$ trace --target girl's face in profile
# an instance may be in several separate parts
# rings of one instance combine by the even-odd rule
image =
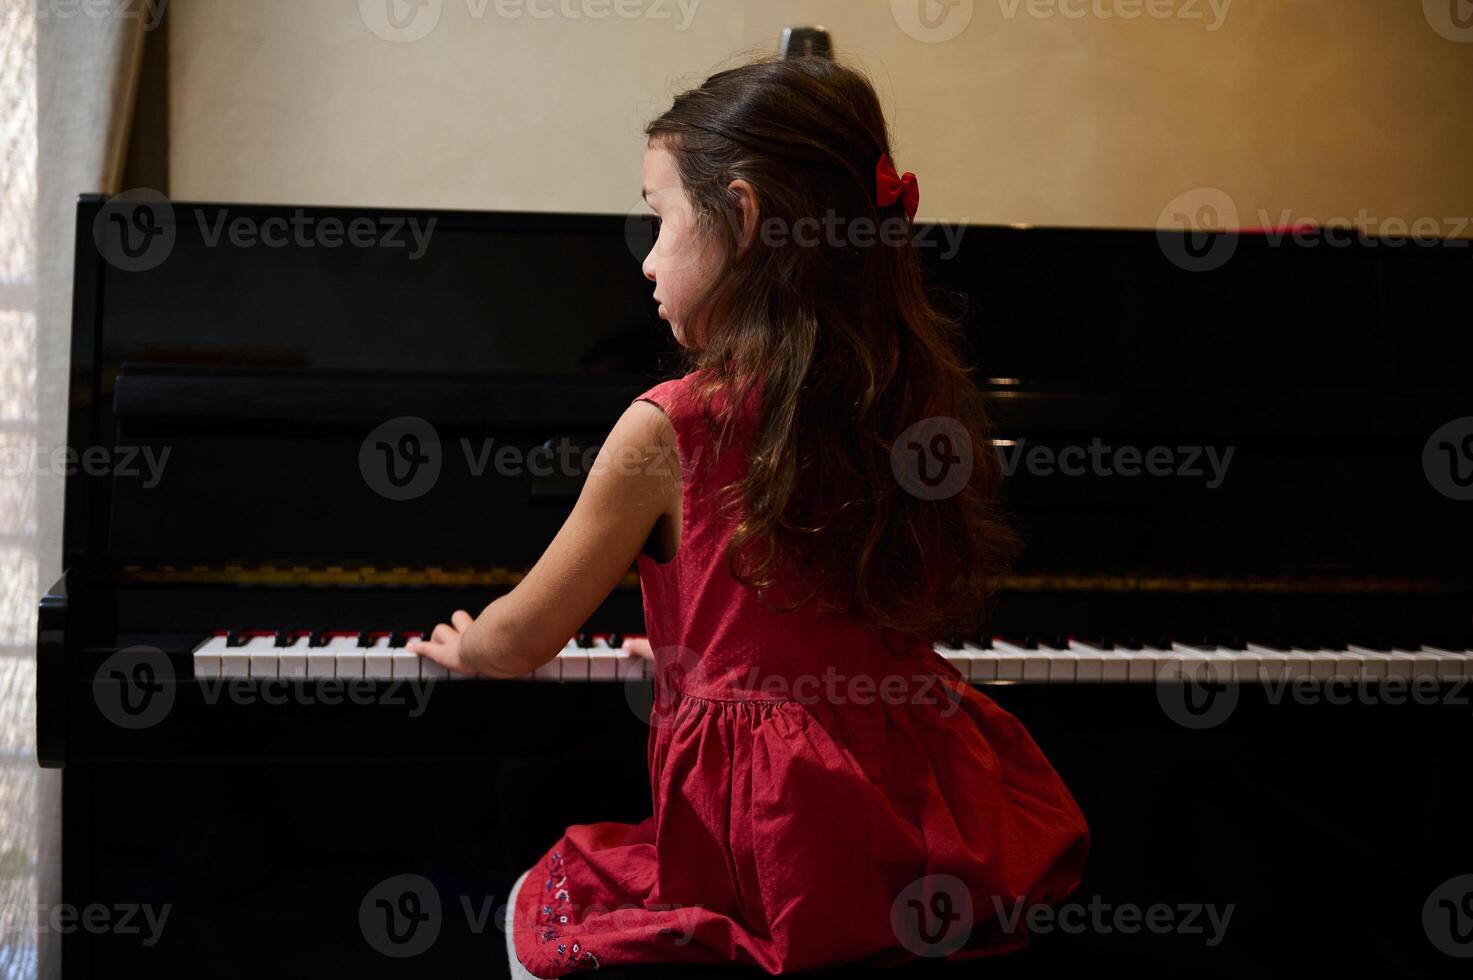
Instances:
[[[655,245],[642,264],[643,274],[655,284],[654,299],[659,305],[659,316],[670,324],[676,341],[686,347],[699,346],[703,331],[699,322],[692,322],[694,306],[717,274],[721,263],[720,248],[697,228],[696,216],[681,181],[673,155],[663,147],[653,146],[646,151],[642,168],[644,198],[659,219],[659,233]]]

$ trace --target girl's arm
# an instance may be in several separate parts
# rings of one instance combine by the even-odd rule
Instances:
[[[408,648],[458,673],[478,673],[501,679],[525,675],[553,659],[626,574],[662,516],[680,516],[681,482],[673,428],[664,413],[650,402],[637,401],[626,410],[601,449],[570,516],[536,565],[511,592],[489,604],[474,621],[466,611],[456,611],[450,624],[438,624],[427,641],[413,641]]]

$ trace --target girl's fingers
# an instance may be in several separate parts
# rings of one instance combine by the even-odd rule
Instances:
[[[474,618],[467,612],[463,610],[457,610],[452,616],[452,624],[458,631],[463,632],[469,628],[474,622]]]
[[[431,638],[434,642],[448,643],[455,639],[458,635],[457,631],[449,625],[441,623],[434,628]]]
[[[628,638],[623,645],[623,650],[632,656],[644,659],[653,659],[652,647],[648,638]]]

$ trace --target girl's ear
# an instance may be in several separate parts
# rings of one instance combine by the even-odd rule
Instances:
[[[760,208],[755,188],[746,179],[736,179],[729,184],[728,191],[732,196],[737,207],[741,226],[737,229],[738,257],[742,256],[756,237],[760,219]]]

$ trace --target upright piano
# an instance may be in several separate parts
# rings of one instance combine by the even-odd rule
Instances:
[[[570,822],[640,819],[650,808],[644,760],[652,685],[619,644],[645,630],[634,570],[552,664],[519,681],[451,680],[403,650],[405,640],[462,608],[475,612],[529,569],[571,508],[591,453],[630,399],[679,367],[639,267],[653,234],[643,217],[303,208],[85,198],[78,205],[68,445],[78,456],[65,488],[65,573],[40,602],[37,708],[40,764],[63,769],[63,902],[169,911],[160,931],[74,928],[62,937],[66,976],[303,974],[318,966],[370,977],[499,968],[501,936],[488,916],[519,872]],[[981,634],[949,637],[938,647],[966,679],[1021,718],[1077,797],[1093,828],[1091,864],[1074,902],[1114,909],[1233,907],[1222,936],[1119,924],[1037,934],[1021,961],[1035,973],[1100,958],[1217,976],[1285,975],[1335,962],[1405,976],[1449,973],[1473,944],[1473,909],[1443,892],[1473,865],[1469,817],[1473,707],[1473,341],[1467,313],[1470,243],[1410,241],[1321,232],[1239,234],[925,225],[917,233],[937,302],[965,323],[968,360],[992,404],[1009,508],[1027,544]],[[411,959],[386,953],[360,913],[368,895],[400,874],[431,882],[442,903],[435,942]]]

